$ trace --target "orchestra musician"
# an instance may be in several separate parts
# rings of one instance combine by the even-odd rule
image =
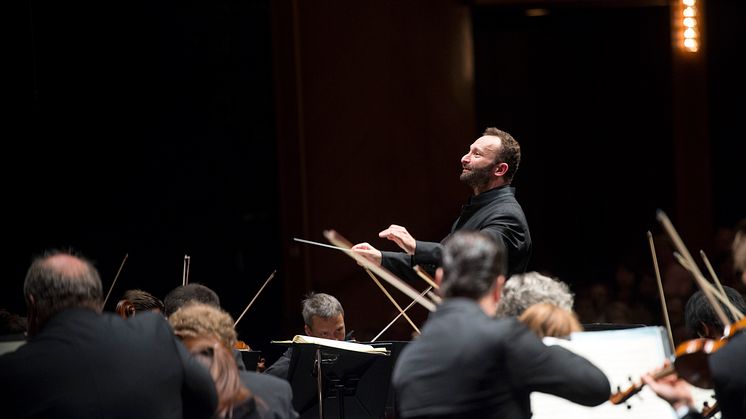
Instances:
[[[160,299],[145,291],[137,289],[132,289],[125,292],[122,298],[117,305],[116,310],[119,315],[124,318],[128,318],[139,312],[152,311],[158,313],[165,313],[165,308],[164,304]]]
[[[569,337],[571,333],[583,331],[583,328],[574,312],[550,303],[542,302],[530,306],[517,318],[530,329],[536,333],[539,338],[548,337],[564,338]]]
[[[304,331],[307,336],[343,341],[347,338],[344,317],[344,311],[342,305],[336,298],[329,294],[312,292],[306,296],[302,302],[302,314],[304,322]],[[284,379],[288,379],[289,368],[292,355],[292,347],[287,349],[279,359],[263,372],[266,374],[273,375]]]
[[[217,308],[221,308],[219,296],[211,289],[204,285],[197,283],[189,283],[189,284],[176,287],[166,295],[164,299],[165,311],[165,316],[169,317],[176,311],[187,303],[195,301],[211,305]]]
[[[103,292],[99,272],[87,259],[68,252],[50,251],[32,261],[25,278],[24,293],[28,310],[29,341],[14,352],[0,356],[0,404],[3,418],[34,417],[77,418],[131,418],[134,412],[147,413],[148,417],[171,418],[210,418],[218,405],[215,387],[207,369],[192,358],[175,336],[163,316],[153,313],[144,313],[127,320],[110,313],[102,313]]]
[[[531,238],[525,216],[521,207],[514,197],[515,190],[511,183],[520,163],[521,153],[519,143],[507,132],[494,128],[487,128],[481,136],[470,145],[468,153],[461,158],[462,171],[459,179],[472,189],[473,195],[463,207],[458,219],[452,224],[451,233],[460,230],[478,230],[490,235],[496,240],[501,241],[507,250],[509,275],[526,271],[531,252]],[[399,277],[415,281],[418,276],[411,270],[415,266],[422,266],[432,275],[441,262],[442,242],[431,242],[415,240],[404,226],[392,225],[379,233],[379,237],[394,241],[405,252],[382,252],[367,243],[358,243],[352,249],[384,267]]]
[[[718,339],[722,338],[723,331],[725,326],[717,315],[701,290],[697,290],[687,301],[684,311],[686,329],[691,338],[701,338]],[[723,286],[726,296],[740,312],[746,312],[746,303],[743,297],[736,289],[727,286]],[[720,302],[724,312],[731,322],[739,320],[734,318],[732,313]]]
[[[746,334],[737,328],[733,328],[726,343],[708,357],[709,371],[714,383],[715,396],[722,414],[722,419],[741,419],[746,417]],[[694,405],[692,394],[687,383],[675,374],[656,379],[651,373],[642,377],[644,383],[649,386],[659,396],[671,404],[676,411],[680,418],[694,419],[703,417]],[[735,268],[740,271],[742,280],[746,285],[746,219],[742,219],[738,225],[732,248]],[[743,325],[743,319],[735,325]]]
[[[223,347],[228,350],[234,347],[237,339],[233,318],[228,313],[217,307],[197,302],[192,302],[185,305],[174,313],[168,319],[176,334],[182,338],[193,338],[208,335],[214,335],[219,339]],[[241,369],[236,366],[241,381],[254,395],[258,410],[263,418],[282,419],[296,419],[297,415],[292,405],[292,390],[288,382],[279,378]]]
[[[511,276],[502,289],[501,297],[497,307],[497,317],[519,316],[529,307],[538,303],[550,303],[566,310],[573,310],[574,298],[567,283],[558,280],[533,271]]]
[[[547,346],[529,329],[515,318],[495,319],[496,307],[504,281],[506,252],[501,242],[482,232],[458,231],[446,240],[443,255],[443,266],[435,273],[444,302],[428,318],[419,337],[404,348],[395,365],[392,380],[401,416],[407,418],[531,418],[530,395],[533,391],[549,393],[586,406],[596,406],[608,400],[611,387],[605,374],[587,360],[559,346]]]
[[[218,407],[212,419],[260,419],[261,415],[257,405],[257,400],[253,395],[241,382],[238,369],[229,350],[214,335],[208,335],[183,337],[182,341],[194,358],[208,368],[213,379],[218,397]]]
[[[186,305],[196,302],[206,304],[221,310],[220,299],[216,292],[203,284],[195,283],[190,283],[175,288],[167,294],[164,300],[166,317],[170,318],[173,314]],[[247,370],[240,350],[234,345],[231,349],[236,363],[240,370]],[[241,349],[250,350],[249,346],[242,342]]]

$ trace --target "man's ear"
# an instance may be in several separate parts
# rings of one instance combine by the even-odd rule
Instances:
[[[312,336],[311,330],[307,324],[304,324],[304,329],[306,336]]]
[[[503,162],[496,165],[494,171],[493,171],[496,176],[504,176],[507,172],[509,168],[508,164]]]
[[[506,280],[505,276],[501,275],[500,275],[496,278],[495,283],[495,285],[493,291],[494,295],[493,296],[495,302],[499,302],[504,284]]]
[[[440,267],[436,269],[434,280],[436,284],[440,287],[442,283],[443,275],[443,271],[442,267]]]

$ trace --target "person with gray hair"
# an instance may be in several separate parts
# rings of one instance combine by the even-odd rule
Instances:
[[[309,336],[334,340],[341,341],[346,340],[346,329],[344,319],[344,311],[340,302],[334,297],[328,294],[311,292],[302,301],[302,314],[304,322],[304,330],[306,335]],[[289,366],[292,355],[292,347],[287,349],[280,358],[271,366],[264,371],[264,373],[276,376],[281,378],[288,379]]]
[[[518,317],[529,307],[538,303],[549,303],[566,310],[573,311],[574,297],[567,284],[558,280],[533,271],[528,273],[512,275],[503,288],[501,298],[498,304],[497,313],[498,318],[513,316]]]
[[[305,323],[304,328],[306,335],[311,336],[341,341],[345,339],[345,334],[344,311],[340,302],[334,297],[328,294],[322,293],[310,293],[302,302],[302,315]]]
[[[530,394],[535,391],[547,393],[587,406],[595,406],[606,402],[610,394],[609,382],[604,373],[587,360],[559,346],[545,346],[538,336],[515,318],[494,319],[501,289],[504,283],[506,251],[502,243],[480,231],[457,231],[445,242],[442,267],[437,270],[435,280],[439,284],[443,301],[435,312],[430,314],[419,337],[403,349],[395,364],[392,379],[399,411],[397,417],[437,419],[470,418],[493,419],[504,418],[527,419],[531,417]]]
[[[161,315],[147,312],[127,320],[111,313],[102,313],[102,286],[98,271],[87,259],[69,252],[51,251],[33,260],[27,272],[24,285],[24,296],[27,302],[30,341],[13,352],[0,356],[0,403],[5,418],[28,417],[128,418],[136,411],[148,417],[169,418],[211,418],[217,405],[217,395],[209,372],[192,357],[173,334],[169,325]]]

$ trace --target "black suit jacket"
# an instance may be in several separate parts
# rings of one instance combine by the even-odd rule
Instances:
[[[561,347],[544,345],[535,334],[515,319],[496,320],[485,315],[476,302],[465,298],[448,298],[430,315],[419,337],[404,348],[396,363],[392,379],[398,403],[398,409],[402,417],[465,418],[501,418],[522,419],[531,417],[529,394],[534,391],[548,393],[588,406],[595,406],[607,401],[610,395],[610,387],[606,376],[587,360]]]
[[[726,345],[710,356],[709,361],[710,368],[714,383],[715,395],[721,410],[723,419],[741,419],[746,418],[746,332],[741,332],[730,339]]]
[[[263,372],[266,374],[288,380],[289,368],[291,360],[292,354],[292,347],[289,347],[273,364]]]
[[[185,347],[174,336],[171,328],[163,317],[154,313],[143,313],[126,320],[108,313],[100,314],[84,309],[68,309],[54,316],[43,328],[40,333],[16,351],[0,356],[0,406],[3,418],[178,418],[210,418],[217,407],[217,397],[214,385],[208,371],[188,354]]]
[[[242,382],[259,400],[255,401],[263,419],[296,419],[298,415],[292,404],[292,389],[288,381],[271,375],[267,375],[251,371],[241,370],[240,377]]]
[[[451,234],[459,230],[474,230],[481,231],[500,241],[505,245],[508,255],[508,274],[522,273],[526,271],[531,253],[531,239],[528,225],[521,207],[514,197],[514,188],[506,185],[482,193],[470,198],[469,202],[463,206],[460,216],[454,223],[451,229]],[[416,241],[415,254],[410,256],[402,252],[382,252],[382,266],[396,275],[414,281],[418,280],[416,273],[411,269],[416,265],[421,266],[432,274],[441,264],[443,243],[448,237],[439,242]]]

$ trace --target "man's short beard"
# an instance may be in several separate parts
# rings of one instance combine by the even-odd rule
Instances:
[[[470,187],[476,189],[481,189],[487,186],[491,179],[491,174],[497,164],[497,163],[481,168],[471,169],[467,172],[460,175],[460,180]]]

